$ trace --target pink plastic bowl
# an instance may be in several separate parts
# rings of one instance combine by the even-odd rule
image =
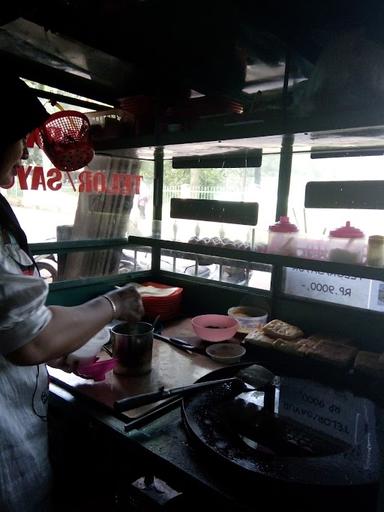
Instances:
[[[203,340],[214,342],[219,342],[230,339],[235,335],[239,327],[237,320],[226,315],[210,314],[193,317],[191,321],[192,322],[192,326],[196,334]]]

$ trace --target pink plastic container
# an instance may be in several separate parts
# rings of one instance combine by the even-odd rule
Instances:
[[[297,226],[289,222],[289,217],[281,216],[279,221],[269,227],[269,232],[267,252],[287,256],[297,256],[297,244],[298,230]]]
[[[357,264],[361,264],[363,260],[365,245],[365,235],[361,230],[351,225],[347,220],[346,225],[329,232],[329,260],[337,262]]]
[[[196,334],[203,340],[214,342],[220,342],[232,338],[239,328],[239,324],[236,319],[233,318],[226,315],[210,314],[193,317],[191,321],[192,322],[192,326]]]
[[[76,374],[84,378],[92,379],[96,381],[101,381],[105,379],[106,373],[113,369],[117,363],[117,359],[111,357],[111,359],[99,361],[89,364],[84,365],[80,364],[77,369]]]

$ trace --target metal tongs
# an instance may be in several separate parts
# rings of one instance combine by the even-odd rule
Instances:
[[[234,383],[234,382],[243,384],[242,380],[236,377],[222,379],[193,384],[192,385],[166,389],[164,387],[160,387],[158,391],[135,395],[114,402],[113,408],[118,412],[123,412],[127,410],[132,409],[168,398],[175,396],[181,397],[192,393],[197,390],[225,383]]]

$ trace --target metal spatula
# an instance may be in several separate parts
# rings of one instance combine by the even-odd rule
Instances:
[[[180,397],[185,396],[198,390],[213,386],[226,383],[235,383],[239,385],[239,391],[245,387],[244,383],[236,377],[215,380],[179,387],[168,389],[160,388],[158,391],[140,394],[122,399],[115,402],[113,406],[116,411],[121,412],[159,401],[174,396],[178,396]]]

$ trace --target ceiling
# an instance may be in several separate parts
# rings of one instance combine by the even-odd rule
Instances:
[[[250,99],[254,96],[281,89],[283,85],[286,55],[289,56],[289,76],[292,83],[308,78],[323,50],[338,33],[358,30],[369,35],[370,39],[384,45],[384,2],[375,0],[323,0],[317,3],[306,0],[262,2],[255,0],[196,0],[189,2],[178,0],[42,0],[32,3],[21,0],[15,6],[3,7],[0,19],[0,51],[4,63],[14,66],[21,76],[111,104],[116,104],[119,97],[141,94],[152,95],[170,103],[197,93],[206,95],[223,94],[236,98]]]

